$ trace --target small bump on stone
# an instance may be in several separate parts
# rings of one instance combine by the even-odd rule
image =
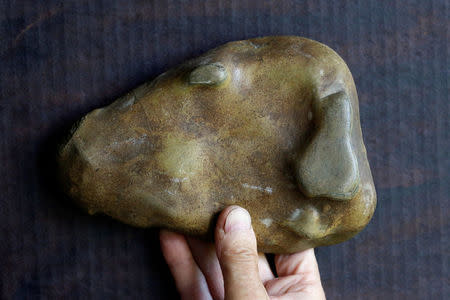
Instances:
[[[189,75],[189,80],[188,80],[190,84],[211,85],[218,85],[224,81],[228,75],[225,67],[218,63],[212,63],[210,64],[202,65],[193,70]]]
[[[271,226],[273,222],[274,221],[270,218],[264,218],[266,219],[262,219],[260,220],[262,224],[264,224],[266,227],[267,228]]]

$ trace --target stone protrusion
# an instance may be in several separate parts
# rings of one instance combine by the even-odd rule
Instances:
[[[358,163],[351,142],[350,136],[352,125],[352,110],[350,102],[345,93],[339,92],[318,100],[313,103],[316,118],[315,123],[316,131],[310,143],[298,159],[297,173],[299,185],[307,197],[326,197],[338,200],[348,200],[352,199],[358,190],[359,180]]]

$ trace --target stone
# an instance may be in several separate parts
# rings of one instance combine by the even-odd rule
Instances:
[[[128,224],[140,227],[161,227],[211,240],[217,214],[228,205],[237,204],[249,210],[260,251],[274,253],[292,253],[312,247],[335,244],[347,240],[362,230],[372,217],[376,204],[376,195],[361,132],[357,94],[352,76],[345,62],[329,47],[305,38],[290,36],[274,36],[227,43],[164,73],[152,81],[137,88],[108,106],[92,111],[76,124],[59,154],[60,175],[65,191],[91,214],[102,213]]]

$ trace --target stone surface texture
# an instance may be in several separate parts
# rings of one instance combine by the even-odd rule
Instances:
[[[210,239],[216,215],[227,205],[238,204],[250,212],[261,252],[290,253],[313,247],[338,243],[349,239],[364,228],[374,213],[376,196],[360,128],[357,94],[351,73],[342,59],[326,45],[307,39],[291,36],[274,36],[227,43],[162,74],[154,80],[137,88],[108,106],[91,112],[77,123],[66,143],[61,147],[59,159],[62,181],[68,194],[91,214],[103,213],[128,224],[140,227],[163,227]]]

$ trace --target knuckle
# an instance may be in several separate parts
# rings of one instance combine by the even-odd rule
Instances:
[[[228,247],[223,249],[222,254],[222,258],[224,262],[235,263],[257,263],[258,258],[257,253],[255,250],[250,247],[244,246],[231,246],[233,247]]]

